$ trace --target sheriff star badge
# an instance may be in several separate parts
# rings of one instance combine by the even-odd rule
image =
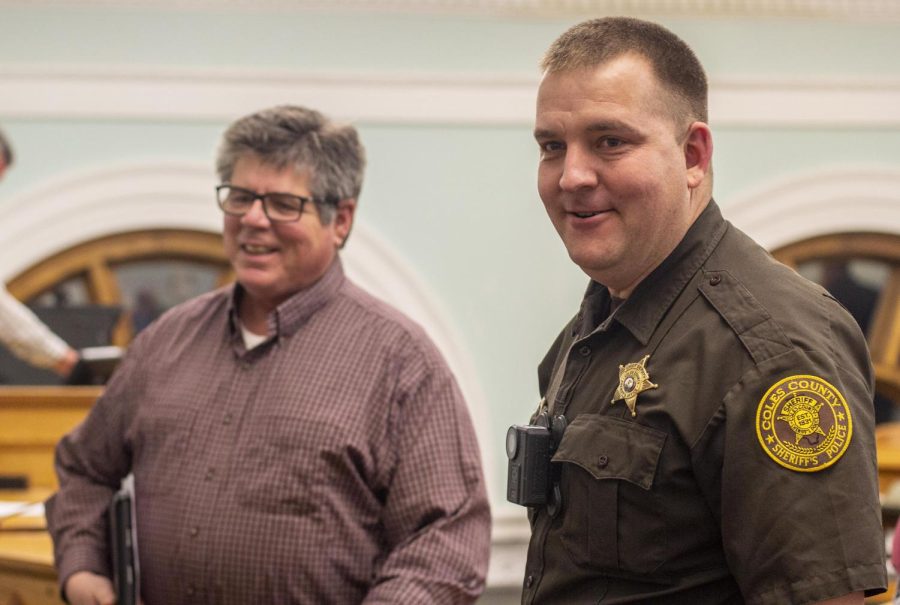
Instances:
[[[619,366],[619,384],[616,390],[611,404],[623,399],[631,412],[632,416],[636,416],[635,407],[638,395],[644,391],[658,388],[658,385],[653,383],[649,380],[649,373],[645,367],[650,355],[645,355],[641,361],[636,363],[631,363]]]

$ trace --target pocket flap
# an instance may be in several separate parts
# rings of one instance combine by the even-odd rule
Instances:
[[[597,479],[619,479],[628,481],[646,490],[651,489],[660,455],[667,436],[664,432],[617,418],[591,414],[581,414],[566,429],[561,443],[552,460],[556,462],[566,462],[578,465]]]

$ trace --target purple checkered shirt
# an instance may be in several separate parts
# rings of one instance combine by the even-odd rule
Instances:
[[[134,472],[142,596],[146,605],[231,604],[471,603],[483,590],[489,550],[490,516],[475,436],[462,396],[444,360],[419,326],[347,281],[337,260],[319,282],[283,303],[269,318],[269,339],[249,351],[244,347],[234,310],[241,288],[226,287],[178,306],[140,334],[87,419],[59,443],[56,462],[61,489],[46,505],[61,582],[80,569],[109,575],[105,509],[122,476]]]

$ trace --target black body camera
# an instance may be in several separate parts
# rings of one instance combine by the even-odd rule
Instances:
[[[566,424],[566,418],[560,415],[552,418],[545,412],[539,415],[533,424],[522,426],[514,425],[509,428],[506,439],[506,451],[508,460],[507,501],[524,506],[542,506],[553,500],[551,494],[555,481],[551,466],[551,459],[561,440]]]

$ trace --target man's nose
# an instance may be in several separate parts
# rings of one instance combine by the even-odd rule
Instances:
[[[270,222],[265,212],[264,205],[262,199],[258,198],[254,200],[254,201],[250,209],[245,213],[241,219],[244,224],[255,226],[268,226]]]
[[[598,178],[594,159],[591,155],[575,146],[570,146],[566,151],[566,155],[563,164],[563,168],[559,183],[560,189],[567,191],[575,191],[580,189],[597,187]]]

